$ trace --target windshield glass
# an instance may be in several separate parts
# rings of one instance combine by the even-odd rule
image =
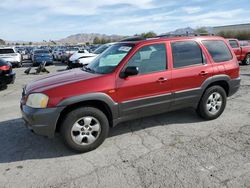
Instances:
[[[95,59],[86,67],[96,73],[103,74],[107,74],[113,72],[113,71],[118,65],[121,61],[129,52],[132,48],[133,48],[134,44],[122,44],[123,43],[119,44],[113,45],[110,47],[104,52],[95,58]]]
[[[50,52],[46,50],[38,50],[33,52],[36,54],[48,54]]]
[[[102,45],[96,49],[93,53],[96,54],[100,54],[106,50],[107,48],[111,46],[112,45],[105,44],[103,45]]]

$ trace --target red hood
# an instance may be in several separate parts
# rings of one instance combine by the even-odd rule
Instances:
[[[93,78],[100,76],[101,75],[96,74],[92,74],[84,71],[80,69],[72,69],[74,70],[65,71],[47,76],[43,78],[37,80],[29,84],[27,84],[26,89],[26,93],[35,92],[41,92],[51,88],[56,87],[67,84],[76,82]]]

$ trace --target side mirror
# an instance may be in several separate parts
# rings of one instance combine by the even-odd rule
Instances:
[[[137,75],[139,72],[139,68],[136,66],[129,66],[131,67],[127,67],[122,73],[121,71],[121,78],[125,78],[129,76]]]

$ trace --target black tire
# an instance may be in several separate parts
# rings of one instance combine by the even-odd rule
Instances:
[[[224,89],[220,86],[215,85],[215,86],[210,87],[207,89],[206,90],[201,98],[197,109],[196,110],[199,116],[207,120],[212,120],[218,118],[223,112],[225,108],[227,100],[227,95]],[[219,93],[221,97],[221,105],[217,112],[213,114],[207,108],[207,104],[210,96],[215,93]]]
[[[106,116],[103,112],[96,108],[92,107],[82,107],[74,110],[68,113],[62,123],[61,129],[60,132],[65,143],[68,147],[78,152],[87,152],[93,150],[102,144],[108,135],[109,131],[109,122]],[[90,116],[95,118],[99,121],[100,127],[100,131],[99,135],[94,142],[87,145],[81,145],[76,143],[73,139],[71,133],[74,123],[78,121],[80,119],[87,116],[88,117]]]
[[[245,59],[242,61],[243,65],[250,65],[250,54],[247,54]]]

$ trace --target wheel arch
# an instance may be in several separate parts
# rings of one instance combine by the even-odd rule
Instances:
[[[230,79],[231,78],[227,75],[218,75],[207,79],[203,84],[202,87],[202,94],[201,98],[202,97],[206,90],[211,87],[217,85],[222,87],[225,91],[227,95],[228,96],[229,96],[230,88],[230,83],[229,85]]]
[[[106,94],[102,93],[91,93],[93,94],[89,94],[72,97],[64,100],[57,105],[58,106],[64,106],[64,108],[61,112],[58,119],[56,126],[56,132],[60,131],[61,124],[66,114],[75,109],[80,107],[89,106],[94,107],[102,111],[107,117],[108,118],[110,127],[114,126],[113,125],[113,120],[117,118],[118,116],[118,107],[117,103],[114,102],[111,97]]]

